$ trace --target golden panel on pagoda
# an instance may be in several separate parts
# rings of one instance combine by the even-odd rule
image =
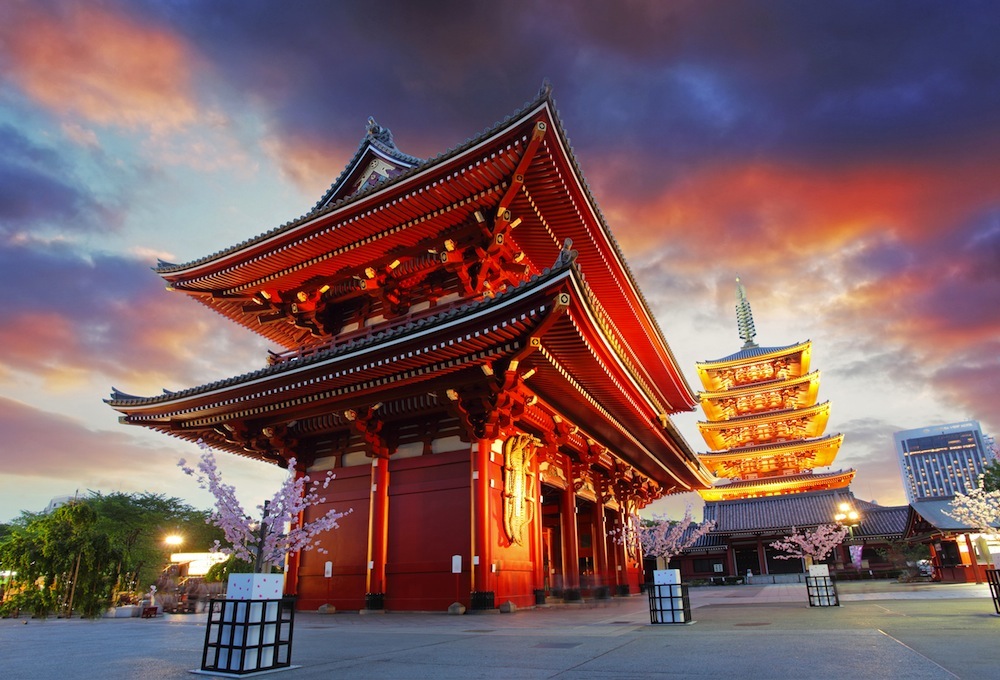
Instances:
[[[763,444],[809,439],[821,436],[825,429],[829,416],[829,401],[806,408],[742,417],[724,421],[698,422],[698,428],[710,449],[716,451]]]
[[[706,416],[710,421],[730,419],[751,414],[807,407],[815,404],[818,397],[819,383],[819,372],[815,371],[799,377],[757,385],[716,392],[703,392],[698,396]]]
[[[856,471],[850,470],[822,475],[807,474],[782,477],[775,477],[727,484],[698,492],[705,501],[722,501],[785,495],[825,490],[846,488],[852,481]]]
[[[787,470],[803,471],[832,464],[843,441],[844,435],[838,434],[822,438],[760,447],[751,447],[714,453],[699,454],[699,459],[715,476],[728,479],[766,476],[783,473]]]
[[[742,351],[725,359],[715,361],[699,362],[696,366],[700,378],[705,390],[710,392],[727,390],[769,381],[782,380],[799,377],[808,373],[811,357],[811,340],[791,346],[771,349],[755,348],[751,351]]]
[[[729,479],[762,477],[780,474],[798,473],[832,464],[843,440],[843,434],[834,436],[777,446],[760,447],[700,455],[701,462],[718,477]]]

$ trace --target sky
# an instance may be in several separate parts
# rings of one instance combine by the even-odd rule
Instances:
[[[147,397],[262,368],[269,345],[189,299],[168,292],[152,268],[159,259],[184,263],[245,240],[308,212],[356,151],[369,115],[391,130],[401,151],[428,158],[462,143],[518,109],[547,81],[586,180],[691,387],[700,390],[694,363],[737,352],[735,277],[745,282],[762,347],[813,340],[813,366],[822,372],[820,399],[832,402],[827,432],[847,435],[833,469],[855,468],[854,494],[887,505],[906,503],[891,440],[894,431],[976,418],[990,435],[1000,433],[1000,6],[993,2],[599,1],[309,2],[150,0],[77,2],[0,0],[0,292],[0,522],[45,507],[52,497],[96,492],[156,492],[208,508],[211,499],[175,466],[199,453],[192,445],[123,424],[104,402],[113,388]],[[249,507],[277,489],[280,470],[223,454],[219,466]],[[696,452],[707,449],[697,430],[700,409],[672,419]],[[671,514],[699,498],[688,493],[653,506]]]

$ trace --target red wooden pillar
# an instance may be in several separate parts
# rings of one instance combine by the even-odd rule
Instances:
[[[561,492],[561,505],[560,509],[561,527],[563,542],[563,566],[564,588],[568,590],[578,590],[580,586],[579,569],[579,554],[578,545],[579,541],[576,508],[575,492],[571,484]],[[571,479],[572,475],[566,475]]]
[[[533,460],[535,487],[535,503],[532,524],[533,547],[534,589],[539,590],[544,589],[546,576],[545,571],[545,547],[543,539],[543,493],[539,461],[539,456],[535,455]]]
[[[472,590],[484,592],[492,590],[492,561],[490,519],[490,468],[489,464],[492,442],[487,439],[479,439],[474,454],[473,486],[474,492],[473,515],[473,545],[474,549]]]
[[[618,537],[614,545],[614,554],[615,570],[614,579],[616,588],[628,584],[627,571],[627,555],[625,515],[623,511],[619,510],[615,523],[616,525],[616,532]]]
[[[388,457],[376,455],[372,458],[371,479],[369,525],[368,560],[368,569],[366,583],[366,592],[385,594],[386,590],[386,574],[389,500],[388,494],[389,480],[389,462]]]
[[[607,586],[611,584],[608,572],[607,527],[603,496],[598,496],[594,509],[594,514],[592,526],[592,545],[594,550],[595,570],[598,586]]]

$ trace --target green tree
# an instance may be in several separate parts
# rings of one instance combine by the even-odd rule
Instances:
[[[983,489],[988,492],[1000,490],[1000,460],[996,459],[985,465],[983,479]]]
[[[911,580],[918,575],[917,561],[930,558],[930,549],[926,544],[903,540],[890,540],[883,546],[876,549],[877,553],[884,559],[889,562],[895,567],[901,570],[900,581],[906,581]]]
[[[77,611],[87,617],[98,616],[106,608],[113,583],[113,565],[120,559],[106,535],[96,530],[97,514],[86,502],[72,502],[57,509],[49,515],[23,513],[0,543],[0,562],[5,570],[13,571],[7,589],[13,592],[3,601],[2,610],[5,614],[15,609],[28,611],[37,616],[45,616],[57,610],[63,612]]]
[[[107,535],[112,544],[122,555],[116,571],[116,589],[120,591],[140,590],[155,582],[174,549],[164,543],[168,534],[178,534],[184,538],[182,550],[193,552],[209,551],[214,541],[222,537],[221,531],[207,523],[207,512],[194,509],[177,498],[150,493],[129,494],[121,493],[101,494],[92,492],[87,501],[98,513],[98,529]]]
[[[163,542],[167,533],[178,533],[185,537],[184,550],[206,551],[222,533],[206,522],[208,513],[196,510],[177,499],[156,494],[92,493],[88,498],[70,503],[47,515],[26,512],[8,526],[7,532],[0,537],[0,569],[15,572],[5,589],[5,596],[0,613],[22,610],[40,616],[71,609],[86,616],[98,616],[113,603],[118,592],[141,590],[154,583],[169,560],[170,547]]]
[[[210,567],[205,576],[205,581],[209,583],[216,582],[226,582],[230,573],[253,573],[253,564],[240,559],[234,555],[230,555],[225,561],[216,563]]]

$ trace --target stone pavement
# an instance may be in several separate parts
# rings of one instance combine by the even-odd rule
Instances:
[[[842,607],[808,608],[804,584],[691,588],[694,625],[650,625],[646,597],[617,598],[605,604],[559,605],[515,612],[452,616],[434,613],[395,613],[360,617],[356,612],[328,615],[297,613],[292,658],[299,667],[275,675],[290,680],[338,678],[435,678],[483,678],[636,679],[643,678],[856,679],[1000,679],[1000,623],[985,585],[951,584],[904,585],[887,582],[839,583]],[[200,665],[205,615],[167,615],[156,619],[44,620],[0,619],[0,677],[5,680],[198,678],[188,672]]]

